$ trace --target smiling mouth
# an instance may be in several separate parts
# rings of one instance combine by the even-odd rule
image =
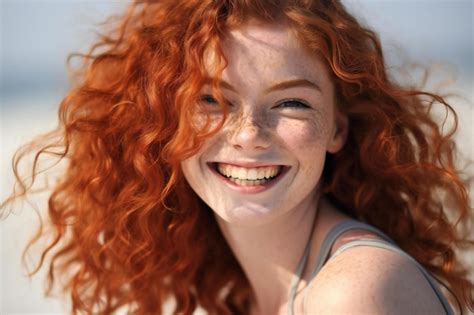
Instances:
[[[239,186],[259,186],[267,184],[273,181],[280,176],[284,168],[284,165],[273,165],[258,167],[243,167],[230,164],[214,162],[210,164],[213,169],[220,175],[224,177],[231,182]]]

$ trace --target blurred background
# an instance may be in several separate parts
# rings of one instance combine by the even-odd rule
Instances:
[[[95,38],[94,31],[100,30],[99,24],[112,14],[121,12],[127,5],[126,1],[74,0],[0,0],[1,41],[0,46],[1,66],[0,131],[0,174],[1,182],[0,201],[12,191],[13,179],[11,168],[11,158],[17,147],[38,134],[56,127],[57,107],[68,88],[66,57],[73,52],[86,52]],[[474,73],[473,0],[367,0],[349,1],[345,0],[345,4],[364,24],[373,27],[380,35],[392,74],[402,83],[416,81],[421,75],[416,65],[431,66],[429,87],[462,95],[449,98],[459,115],[460,125],[456,140],[464,157],[474,160],[473,129],[474,115],[473,98],[474,94],[473,77]],[[44,270],[29,281],[21,265],[21,253],[37,224],[37,217],[29,207],[25,206],[0,223],[0,314],[67,314],[69,301],[44,297],[43,286]],[[44,200],[36,200],[36,204],[40,207],[44,204]],[[474,263],[474,257],[465,257]]]

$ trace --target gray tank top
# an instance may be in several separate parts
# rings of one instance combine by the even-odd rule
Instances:
[[[407,258],[414,263],[424,276],[440,301],[447,315],[455,314],[452,309],[446,298],[441,292],[436,281],[426,269],[412,257],[401,249],[385,234],[376,228],[365,223],[354,220],[347,220],[341,222],[333,227],[326,236],[316,259],[316,265],[311,274],[310,281],[313,281],[316,275],[327,261],[337,256],[349,248],[359,246],[371,246],[393,251]],[[343,233],[355,229],[363,229],[374,233],[384,240],[376,239],[359,239],[345,243],[337,249],[330,258],[329,255],[332,247],[336,239]],[[288,297],[288,306],[287,315],[293,315],[294,301],[298,284],[309,254],[310,242],[309,241],[293,276],[290,286],[290,291]],[[306,290],[303,299],[303,305],[305,305],[308,290]]]

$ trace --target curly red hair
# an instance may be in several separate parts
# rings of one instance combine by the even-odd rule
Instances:
[[[361,26],[339,1],[319,0],[189,0],[183,1],[164,0],[134,2],[115,27],[102,36],[86,55],[75,87],[63,100],[60,107],[60,128],[45,139],[37,140],[19,152],[14,159],[16,176],[22,190],[4,202],[3,207],[28,194],[32,187],[17,172],[18,163],[29,153],[36,152],[35,168],[39,155],[51,153],[51,147],[61,148],[52,152],[67,162],[67,168],[49,197],[49,229],[40,232],[30,245],[38,242],[43,236],[54,238],[44,248],[35,272],[45,263],[45,256],[51,255],[49,266],[49,288],[58,286],[71,295],[72,313],[110,314],[125,306],[133,314],[160,314],[165,301],[174,297],[176,314],[190,314],[199,306],[213,314],[247,314],[252,290],[247,279],[222,235],[209,208],[197,196],[185,181],[180,168],[180,161],[194,154],[214,130],[198,129],[190,123],[204,78],[205,51],[213,49],[221,67],[215,72],[214,86],[227,62],[220,44],[227,31],[253,18],[266,23],[288,22],[305,48],[325,61],[333,76],[339,108],[349,119],[350,129],[346,145],[340,152],[327,158],[322,186],[325,195],[352,216],[380,228],[439,279],[444,280],[464,311],[474,307],[469,271],[460,261],[457,249],[472,249],[474,242],[468,239],[468,223],[472,217],[467,187],[455,165],[455,148],[452,137],[457,125],[455,112],[441,96],[408,87],[400,87],[388,78],[380,42],[375,33]],[[444,135],[429,111],[433,105],[444,107],[455,119],[453,131]],[[38,153],[33,145],[43,145]]]

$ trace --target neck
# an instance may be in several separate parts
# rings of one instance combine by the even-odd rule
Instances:
[[[319,196],[312,195],[286,214],[262,226],[252,227],[235,226],[224,221],[217,217],[217,221],[226,239],[247,276],[254,293],[253,307],[259,314],[276,314],[280,312],[282,307],[286,306],[288,302],[288,293],[290,289],[290,283],[299,262],[312,233],[313,224],[316,220],[317,208],[319,201]]]

